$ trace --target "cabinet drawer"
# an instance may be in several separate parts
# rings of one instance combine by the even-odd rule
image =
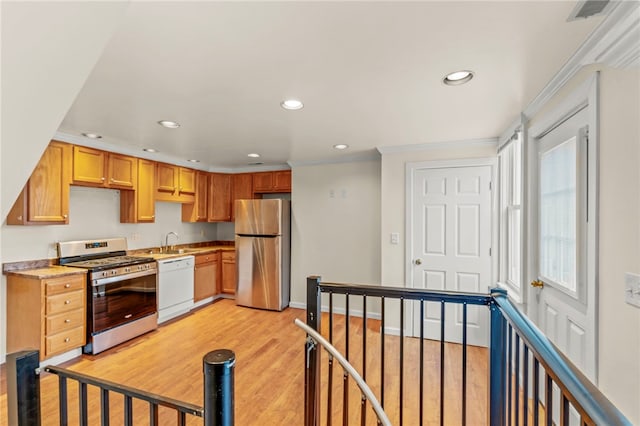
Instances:
[[[223,251],[221,256],[223,261],[235,261],[236,255],[235,251]]]
[[[48,356],[82,346],[85,344],[85,336],[84,327],[81,326],[59,333],[46,337],[46,355]]]
[[[77,309],[83,308],[83,302],[84,291],[75,291],[46,297],[46,315],[52,315]]]
[[[46,335],[50,335],[74,328],[82,326],[85,324],[84,309],[76,309],[78,310],[71,311],[56,315],[48,316],[46,318]]]
[[[195,258],[195,264],[196,266],[208,263],[214,262],[218,260],[218,253],[213,252],[215,253],[213,253],[198,255]]]
[[[81,290],[85,287],[85,278],[84,273],[83,275],[73,276],[67,276],[53,279],[49,279],[45,281],[45,294],[48,296],[72,291]]]

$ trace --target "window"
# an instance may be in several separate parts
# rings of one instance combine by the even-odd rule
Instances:
[[[516,132],[509,142],[503,146],[498,155],[499,163],[499,242],[499,283],[507,286],[511,296],[517,300],[521,299],[522,267],[522,140],[521,132]]]

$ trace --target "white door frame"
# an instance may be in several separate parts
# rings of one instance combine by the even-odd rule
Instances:
[[[526,278],[522,285],[527,285],[527,314],[535,323],[539,323],[538,306],[539,290],[527,284],[538,279],[538,246],[537,241],[539,233],[537,220],[538,216],[538,140],[581,109],[588,108],[589,143],[597,155],[590,155],[588,161],[589,170],[588,193],[589,211],[595,213],[596,220],[590,220],[587,227],[589,237],[586,256],[588,281],[586,298],[590,303],[588,308],[593,310],[591,327],[594,333],[595,367],[592,379],[597,385],[598,371],[598,261],[598,199],[599,175],[597,154],[599,142],[598,100],[598,87],[599,73],[596,72],[568,95],[562,102],[527,129],[526,139],[526,151],[527,177],[526,194],[527,206],[526,251]]]
[[[413,201],[412,192],[415,181],[414,177],[417,170],[442,168],[452,168],[482,166],[489,166],[491,170],[491,180],[492,184],[491,197],[491,246],[492,250],[491,261],[491,283],[497,282],[498,260],[497,252],[498,242],[498,204],[498,200],[496,188],[497,176],[497,153],[495,157],[488,157],[464,159],[441,160],[414,162],[407,162],[405,166],[405,252],[404,260],[405,264],[405,288],[413,288],[413,270],[412,264],[413,254]],[[406,335],[411,332],[411,320],[414,316],[413,304],[409,304],[405,310],[404,326]],[[492,283],[489,287],[495,287]]]

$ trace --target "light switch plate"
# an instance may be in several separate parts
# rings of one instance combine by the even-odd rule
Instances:
[[[640,275],[631,273],[625,273],[625,299],[627,303],[635,306],[640,308]]]
[[[391,233],[390,238],[391,245],[392,244],[399,244],[399,233]]]

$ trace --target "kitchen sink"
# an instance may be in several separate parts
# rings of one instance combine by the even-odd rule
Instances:
[[[166,250],[161,253],[165,254],[183,254],[194,253],[202,250],[198,249],[180,248],[182,249],[178,249]]]

